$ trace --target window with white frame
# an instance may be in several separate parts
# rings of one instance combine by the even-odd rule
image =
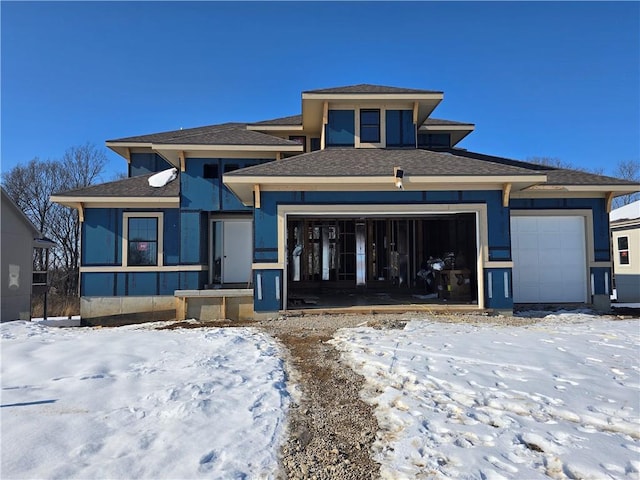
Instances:
[[[360,143],[380,143],[380,109],[360,109]]]
[[[627,236],[620,236],[617,240],[618,251],[619,259],[619,263],[622,265],[630,265],[629,252],[629,242]]]
[[[152,212],[125,212],[123,219],[123,265],[135,267],[162,266],[163,248],[163,214]]]

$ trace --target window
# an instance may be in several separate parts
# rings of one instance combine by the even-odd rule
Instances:
[[[328,122],[326,126],[326,146],[354,146],[355,119],[354,110],[329,110],[328,115]]]
[[[124,213],[123,242],[124,251],[123,256],[124,260],[123,264],[127,266],[162,266],[162,235],[163,213],[141,213]]]
[[[450,133],[440,133],[438,134],[418,134],[418,147],[424,147],[431,148],[446,147],[446,148],[450,147]]]
[[[394,147],[407,146],[415,147],[415,126],[413,122],[413,112],[410,110],[386,110],[386,145]]]
[[[315,151],[320,150],[321,144],[321,139],[319,138],[311,138],[310,141],[310,149],[311,151]]]
[[[203,167],[203,178],[212,179],[218,179],[218,165],[216,164],[204,164]]]
[[[237,164],[233,164],[229,163],[231,164],[225,164],[224,169],[224,173],[228,173],[239,169],[239,165]]]
[[[380,109],[360,109],[360,143],[380,143]]]
[[[289,140],[298,143],[303,146],[303,152],[306,152],[306,136],[289,136]]]
[[[628,236],[622,236],[617,239],[619,257],[619,261],[621,265],[629,265],[630,263],[629,255]]]

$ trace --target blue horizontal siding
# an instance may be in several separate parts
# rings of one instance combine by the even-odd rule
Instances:
[[[151,272],[82,272],[81,277],[81,296],[96,296],[100,297],[121,296],[144,296],[173,295],[175,290],[187,289],[191,290],[202,289],[207,282],[208,271],[186,272],[173,272],[153,271]]]

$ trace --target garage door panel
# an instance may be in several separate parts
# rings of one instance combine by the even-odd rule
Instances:
[[[513,273],[513,282],[514,302],[521,303],[556,302],[585,302],[587,289],[586,280],[586,254],[584,218],[580,216],[513,216],[511,220],[512,256],[514,262]]]

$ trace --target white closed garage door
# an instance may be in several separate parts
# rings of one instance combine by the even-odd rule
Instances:
[[[585,230],[584,217],[580,216],[512,216],[511,221],[511,236],[513,265],[513,299],[515,303],[545,303],[586,302],[587,298]]]

